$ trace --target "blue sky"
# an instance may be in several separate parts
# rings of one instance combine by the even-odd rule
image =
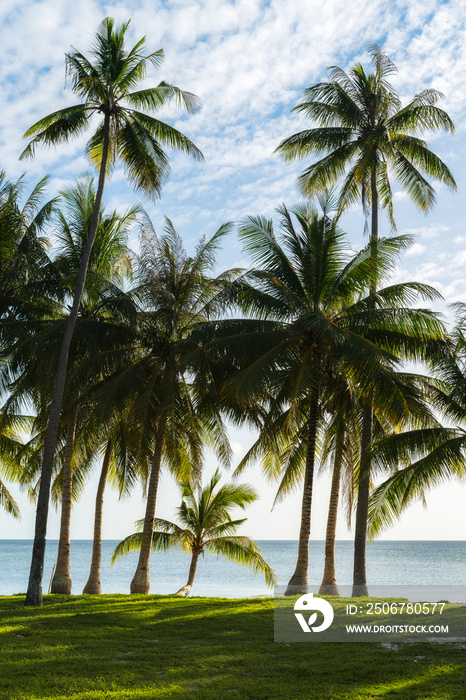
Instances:
[[[295,180],[303,164],[284,164],[273,154],[280,140],[304,127],[304,118],[291,112],[305,87],[326,78],[326,67],[337,64],[346,70],[356,59],[367,63],[366,44],[379,43],[400,69],[393,81],[403,101],[426,87],[434,87],[447,95],[442,105],[456,121],[456,135],[429,134],[429,145],[447,162],[459,183],[456,195],[438,187],[438,205],[427,217],[419,213],[395,185],[395,212],[399,233],[411,232],[417,240],[394,273],[397,280],[416,279],[434,285],[446,298],[438,310],[447,310],[446,303],[466,299],[466,232],[464,223],[465,161],[466,44],[465,37],[465,1],[408,0],[272,0],[215,0],[159,2],[152,0],[130,0],[116,4],[84,0],[3,0],[0,10],[2,80],[0,84],[0,163],[11,179],[25,172],[31,185],[44,175],[51,174],[50,195],[89,169],[82,152],[85,138],[56,149],[38,149],[35,161],[18,162],[24,131],[39,118],[76,100],[70,91],[64,89],[64,54],[71,45],[86,53],[98,24],[107,14],[119,21],[133,19],[127,36],[130,44],[146,34],[148,50],[165,49],[165,63],[146,77],[147,86],[166,80],[199,95],[203,108],[193,116],[181,115],[175,108],[162,115],[189,136],[204,153],[206,163],[198,164],[176,154],[172,160],[172,176],[156,206],[134,194],[120,170],[115,172],[105,192],[106,205],[123,209],[140,200],[159,229],[166,214],[184,237],[188,250],[203,234],[212,234],[224,221],[237,221],[247,214],[272,215],[277,204],[298,201]],[[466,486],[449,484],[428,495],[428,510],[415,505],[385,537],[389,539],[457,539],[466,536],[463,508]],[[248,533],[259,538],[297,538],[300,495],[296,494],[271,512],[273,488],[263,483],[257,468],[245,474],[263,495],[260,504],[249,510]],[[140,493],[122,506],[110,495],[104,536],[111,539],[126,536],[142,513]],[[95,480],[74,512],[72,537],[91,538]],[[33,509],[20,494],[24,520],[18,525],[0,513],[1,537],[32,537]],[[329,481],[324,478],[317,481],[312,537],[324,538]],[[342,221],[355,247],[362,246],[364,221],[359,207],[347,213]],[[171,516],[178,497],[174,484],[167,476],[161,486],[160,515]],[[239,244],[233,235],[218,260],[222,268],[245,264]],[[253,438],[246,430],[231,433],[236,453],[241,456]],[[52,516],[49,536],[57,536],[58,519]],[[338,536],[349,537],[342,516]],[[388,233],[388,222],[382,217],[382,233]],[[216,466],[209,461],[207,472]]]

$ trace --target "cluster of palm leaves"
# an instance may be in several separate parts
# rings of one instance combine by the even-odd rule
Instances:
[[[72,88],[84,101],[43,118],[25,134],[32,139],[22,155],[31,156],[38,144],[55,144],[80,135],[94,114],[103,118],[87,145],[87,154],[100,173],[96,187],[88,175],[44,204],[45,181],[39,182],[22,206],[24,183],[0,180],[0,224],[1,472],[5,479],[19,479],[37,502],[36,528],[27,603],[40,604],[49,499],[61,506],[60,543],[51,591],[70,593],[70,514],[92,468],[102,460],[96,500],[93,553],[86,593],[99,593],[104,490],[110,481],[125,495],[138,483],[145,484],[145,512],[138,531],[119,544],[115,557],[137,547],[140,553],[130,592],[149,592],[151,551],[177,545],[192,552],[190,575],[180,594],[190,591],[200,552],[214,551],[262,572],[270,584],[275,577],[252,540],[239,536],[229,510],[255,500],[254,491],[241,484],[218,487],[220,473],[200,493],[206,450],[212,450],[224,468],[232,461],[226,423],[253,425],[258,436],[234,474],[259,459],[267,477],[278,482],[277,500],[301,487],[302,505],[297,562],[287,593],[306,591],[314,475],[317,462],[333,466],[322,593],[338,593],[335,569],[336,522],[342,486],[346,494],[348,514],[356,512],[354,595],[366,593],[365,548],[367,538],[392,522],[413,498],[422,497],[426,487],[452,475],[464,475],[464,434],[456,425],[465,417],[464,310],[459,308],[457,330],[450,335],[438,314],[425,306],[440,296],[421,281],[389,285],[390,273],[412,240],[406,236],[379,237],[379,210],[386,209],[394,229],[390,174],[394,175],[418,206],[426,210],[434,203],[434,191],[426,176],[455,187],[448,168],[418,135],[423,129],[454,129],[448,115],[436,106],[440,94],[426,89],[403,108],[388,78],[395,68],[378,47],[372,47],[373,73],[356,64],[349,74],[333,68],[330,81],[309,88],[297,109],[312,119],[312,127],[283,141],[277,150],[289,160],[320,154],[299,179],[305,202],[294,207],[280,206],[278,232],[264,216],[246,216],[237,227],[251,268],[215,273],[218,252],[231,224],[200,240],[190,256],[170,219],[158,235],[147,215],[137,206],[124,213],[108,212],[102,204],[105,179],[119,159],[136,188],[157,197],[168,172],[167,145],[200,159],[202,154],[186,136],[139,109],[153,112],[172,100],[191,112],[197,105],[196,97],[162,81],[156,88],[135,90],[149,65],[159,66],[163,53],[144,54],[144,39],[127,51],[123,40],[129,23],[117,28],[108,17],[99,28],[90,60],[74,49],[65,59]],[[183,486],[178,525],[155,517],[161,470],[168,469]],[[338,222],[343,210],[359,200],[371,224],[368,246],[355,254]],[[6,486],[0,481],[0,501],[14,516],[19,510]],[[127,249],[128,232],[136,225],[139,230],[139,253]],[[371,492],[375,471],[389,470],[389,479]],[[405,369],[413,361],[418,372]]]

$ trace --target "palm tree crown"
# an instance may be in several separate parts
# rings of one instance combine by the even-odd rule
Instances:
[[[105,18],[99,27],[91,51],[91,61],[74,48],[66,56],[66,74],[73,92],[83,99],[81,103],[59,110],[40,120],[26,131],[25,136],[32,139],[20,157],[32,157],[38,144],[52,145],[67,141],[80,135],[89,125],[91,117],[96,114],[104,118],[87,143],[86,154],[93,165],[100,169],[103,159],[105,138],[108,134],[108,156],[104,167],[108,175],[117,159],[121,160],[128,176],[135,186],[149,196],[159,195],[162,185],[169,173],[168,159],[161,145],[174,147],[202,160],[202,154],[190,140],[171,126],[140,111],[141,108],[156,112],[173,100],[189,111],[193,111],[200,105],[196,96],[163,81],[157,87],[140,90],[134,89],[145,76],[149,65],[159,67],[165,57],[162,50],[144,54],[145,37],[141,39],[132,49],[126,50],[124,43],[125,35],[130,23],[126,22],[120,27],[115,27],[113,19]]]
[[[396,72],[396,67],[378,46],[371,46],[373,72],[367,73],[361,64],[355,64],[348,73],[335,66],[330,69],[330,81],[316,84],[304,90],[304,101],[293,108],[311,119],[317,125],[293,135],[282,142],[276,150],[288,160],[302,159],[312,154],[324,155],[304,171],[299,179],[300,188],[307,194],[327,188],[346,173],[339,200],[340,210],[358,201],[361,197],[367,209],[371,200],[372,189],[376,189],[382,207],[387,208],[392,225],[395,227],[389,174],[391,173],[420,209],[426,211],[435,204],[435,191],[424,175],[440,181],[455,190],[456,183],[446,164],[428,148],[428,144],[417,135],[423,131],[441,129],[454,132],[454,125],[447,113],[435,105],[443,94],[433,89],[427,89],[419,93],[404,108],[396,91],[388,81],[389,76]]]

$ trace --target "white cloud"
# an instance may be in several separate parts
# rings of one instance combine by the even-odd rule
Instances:
[[[461,167],[466,155],[466,81],[465,0],[392,0],[268,0],[128,0],[123,4],[93,0],[2,0],[0,14],[3,29],[0,56],[3,76],[0,85],[0,160],[10,178],[26,171],[31,182],[48,172],[53,175],[49,189],[60,188],[88,168],[83,152],[86,137],[56,149],[38,149],[35,161],[18,162],[24,131],[42,116],[75,100],[69,89],[64,90],[64,54],[72,45],[86,53],[98,24],[106,13],[121,21],[131,17],[130,44],[146,34],[148,49],[164,48],[166,59],[160,71],[149,71],[145,86],[164,79],[196,93],[202,98],[202,109],[193,116],[180,115],[173,107],[162,114],[196,142],[203,151],[207,161],[201,165],[181,156],[172,157],[172,176],[159,203],[143,202],[157,226],[162,226],[165,213],[189,240],[195,240],[207,230],[212,232],[225,220],[238,221],[245,214],[259,213],[272,217],[276,205],[284,200],[289,205],[299,199],[294,182],[305,163],[285,164],[273,154],[280,140],[306,126],[305,117],[289,111],[298,102],[305,87],[327,78],[326,68],[334,63],[346,69],[357,59],[367,64],[366,43],[379,42],[400,68],[394,83],[405,101],[424,88],[435,87],[447,95],[441,105],[453,115],[458,127],[456,135],[428,134],[426,138],[455,171],[461,194],[454,196],[438,186],[438,204],[427,220],[421,216],[403,192],[395,192],[398,231],[412,234],[418,239],[398,269],[394,279],[418,279],[438,287],[449,301],[466,300],[465,278],[466,252],[462,249],[464,188],[466,180]],[[129,188],[122,170],[117,169],[105,192],[108,206],[123,208],[130,202],[143,199]],[[354,250],[364,245],[364,222],[359,205],[342,217],[342,225],[348,229]],[[220,265],[226,268],[241,256],[235,238],[225,249]],[[285,530],[281,522],[279,531],[284,538],[297,535],[294,529]],[[390,232],[385,215],[381,215],[381,234]]]
[[[419,243],[414,243],[408,250],[406,253],[406,257],[411,257],[418,256],[426,252],[426,246]]]

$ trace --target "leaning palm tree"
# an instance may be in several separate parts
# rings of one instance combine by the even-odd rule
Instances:
[[[162,81],[156,88],[135,90],[150,65],[158,67],[164,58],[161,50],[147,54],[143,53],[145,38],[141,39],[133,48],[127,50],[124,43],[129,21],[116,28],[113,19],[107,17],[99,26],[91,52],[91,59],[74,49],[66,56],[66,71],[73,90],[83,101],[76,105],[56,111],[37,122],[25,134],[26,138],[33,137],[20,157],[32,157],[38,144],[53,145],[67,141],[80,135],[96,116],[103,118],[87,144],[86,153],[90,161],[99,171],[98,186],[89,234],[82,258],[73,302],[64,333],[44,450],[42,474],[37,508],[35,536],[26,604],[41,605],[41,590],[50,486],[59,420],[65,385],[69,350],[85,282],[91,252],[96,235],[105,181],[117,161],[121,160],[128,176],[137,189],[152,197],[158,196],[169,172],[168,158],[162,147],[173,147],[201,160],[202,154],[190,140],[171,126],[138,110],[156,111],[173,99],[190,112],[198,106],[196,97]]]
[[[403,108],[399,97],[388,78],[396,72],[396,67],[377,45],[368,47],[372,56],[373,72],[367,74],[361,64],[354,65],[348,74],[336,66],[330,69],[330,81],[316,84],[304,90],[304,101],[293,109],[312,119],[312,127],[283,140],[276,150],[287,160],[303,159],[314,153],[321,157],[304,171],[299,179],[300,188],[307,195],[324,190],[345,176],[339,197],[339,211],[362,200],[364,211],[371,214],[371,244],[373,256],[377,261],[378,221],[379,207],[386,209],[393,229],[395,224],[390,176],[394,177],[421,211],[428,211],[435,202],[435,191],[427,178],[438,180],[451,189],[456,189],[456,183],[446,164],[428,148],[427,143],[419,137],[422,132],[441,129],[454,132],[454,125],[447,113],[435,105],[443,94],[433,89],[426,89],[417,95]],[[367,594],[365,563],[365,551],[369,486],[369,474],[361,473],[356,521],[354,575],[353,594]],[[369,401],[364,410],[361,451],[363,461],[367,461],[372,436],[373,414]],[[374,293],[377,286],[377,274],[372,284]]]
[[[177,546],[183,551],[188,551],[192,554],[187,583],[177,591],[176,595],[187,596],[191,590],[193,585],[199,557],[205,551],[222,556],[230,560],[249,567],[256,573],[263,573],[268,586],[272,586],[276,581],[275,573],[264,559],[257,544],[250,538],[236,534],[239,527],[246,519],[232,519],[230,511],[235,508],[243,508],[258,498],[257,493],[247,484],[226,484],[217,489],[222,475],[218,469],[208,484],[197,496],[191,484],[184,484],[182,490],[182,503],[178,510],[178,524],[159,518],[154,520],[154,531],[152,535],[152,549],[164,551]],[[142,532],[135,532],[117,545],[112,558],[112,565],[115,559],[133,550],[142,548]]]

